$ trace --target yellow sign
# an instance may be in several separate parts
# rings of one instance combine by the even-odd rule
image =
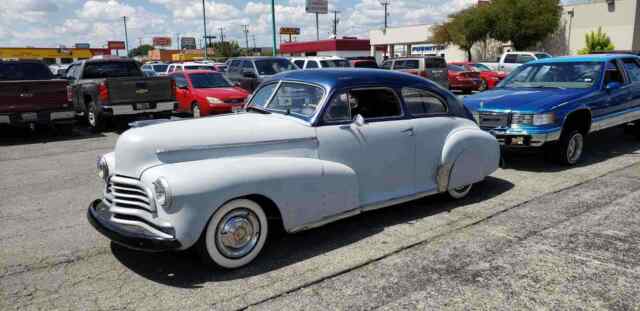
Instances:
[[[93,57],[89,49],[69,49],[47,48],[0,48],[0,59],[32,59],[55,58],[75,58],[80,59]]]

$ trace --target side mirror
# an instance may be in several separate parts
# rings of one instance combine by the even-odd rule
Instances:
[[[605,88],[608,91],[613,91],[621,88],[622,85],[618,82],[611,82],[607,84]]]
[[[353,120],[353,123],[357,125],[358,126],[363,126],[367,123],[366,122],[363,116],[359,114],[357,114]]]

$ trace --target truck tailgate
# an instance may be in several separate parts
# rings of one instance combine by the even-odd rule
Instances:
[[[29,112],[34,112],[46,110],[64,109],[70,106],[67,95],[67,89],[68,81],[64,80],[25,80],[21,81],[0,81],[0,113]]]
[[[175,94],[173,90],[173,80],[168,77],[124,77],[122,78],[108,78],[105,82],[108,88],[109,94],[109,100],[111,104],[124,104],[150,102],[158,102],[175,101]]]

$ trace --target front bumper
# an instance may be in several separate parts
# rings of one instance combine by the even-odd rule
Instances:
[[[74,121],[75,115],[75,111],[71,110],[56,110],[54,111],[49,111],[27,112],[4,114],[0,114],[0,124],[14,124],[37,123],[70,123]]]
[[[155,252],[180,249],[181,243],[174,238],[161,237],[153,234],[147,231],[134,226],[124,226],[111,221],[112,214],[109,210],[108,206],[104,204],[102,200],[98,199],[90,204],[87,213],[88,220],[93,227],[102,234],[114,242],[131,249]]]
[[[174,111],[177,107],[177,103],[173,101],[168,102],[160,102],[153,104],[150,109],[135,109],[136,104],[118,105],[114,105],[106,106],[102,109],[107,113],[113,116],[146,114],[161,113],[169,113]]]
[[[500,130],[495,129],[488,132],[495,136],[498,141],[502,146],[509,147],[540,147],[546,143],[559,140],[561,132],[561,129],[554,129],[549,131],[541,132],[516,131],[512,129]]]

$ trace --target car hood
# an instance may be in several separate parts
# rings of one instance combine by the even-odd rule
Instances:
[[[463,100],[465,106],[473,111],[506,111],[539,112],[551,109],[553,107],[568,101],[574,100],[592,93],[592,89],[545,89],[523,88],[514,89],[506,88],[499,88],[492,90],[483,92],[470,96],[465,97]]]
[[[227,99],[231,99],[244,98],[248,96],[248,92],[232,87],[226,88],[216,88],[198,89],[194,89],[194,92],[198,95],[208,97],[215,97],[223,100]]]
[[[146,169],[163,164],[227,157],[268,156],[284,156],[315,157],[317,144],[315,129],[291,117],[275,114],[242,113],[197,119],[161,123],[128,130],[121,135],[116,144],[115,153],[115,173],[124,176],[139,178]]]

